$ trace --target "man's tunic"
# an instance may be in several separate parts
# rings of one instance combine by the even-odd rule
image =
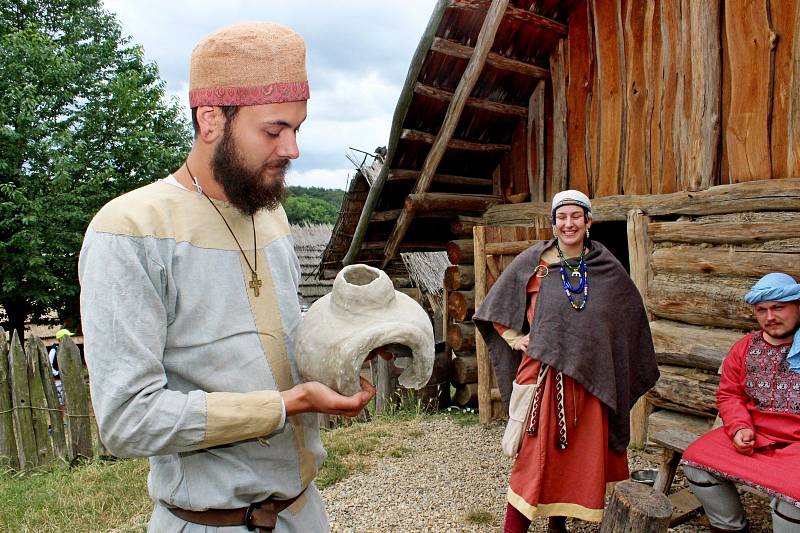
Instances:
[[[698,439],[686,449],[681,462],[707,471],[719,477],[753,486],[771,495],[800,507],[800,374],[789,370],[787,360],[790,344],[775,346],[765,342],[761,331],[745,335],[732,347],[723,364],[721,381],[717,397],[718,409],[724,425]],[[744,428],[752,429],[756,436],[754,453],[750,456],[737,452],[732,441],[735,432]]]
[[[111,201],[96,215],[87,232],[80,257],[82,319],[94,410],[104,442],[117,456],[150,456],[149,492],[157,504],[150,526],[152,532],[178,529],[185,524],[165,510],[164,505],[196,510],[242,507],[269,497],[290,499],[310,485],[324,458],[316,413],[284,417],[280,392],[301,381],[293,358],[294,335],[300,319],[297,291],[300,272],[283,208],[255,214],[259,297],[250,286],[251,271],[227,227],[206,197],[178,186],[172,177],[141,188]],[[276,531],[327,531],[327,523],[320,495],[312,485],[302,498],[281,515]],[[254,267],[253,222],[226,202],[215,201]],[[184,531],[202,531],[214,529],[190,525]]]

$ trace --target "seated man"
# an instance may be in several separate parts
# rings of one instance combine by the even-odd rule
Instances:
[[[701,502],[707,514],[713,531],[748,531],[748,524],[734,482],[750,485],[771,496],[773,531],[777,533],[800,532],[800,333],[800,284],[787,274],[771,273],[759,280],[745,296],[746,303],[753,304],[760,331],[747,334],[733,346],[724,361],[717,403],[724,426],[704,435],[688,447],[683,456],[684,471],[692,490]]]

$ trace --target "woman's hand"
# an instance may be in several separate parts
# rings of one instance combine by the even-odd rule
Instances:
[[[519,350],[525,352],[527,352],[528,347],[529,343],[529,334],[527,334],[515,341],[515,342],[512,348],[515,350]]]

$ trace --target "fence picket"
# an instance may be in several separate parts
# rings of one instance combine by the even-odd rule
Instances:
[[[38,458],[31,409],[31,403],[26,356],[19,339],[17,331],[13,331],[11,345],[9,353],[9,362],[12,392],[12,400],[20,468],[25,470],[38,466]]]
[[[46,347],[41,339],[34,337],[33,341],[39,361],[39,369],[47,405],[51,429],[51,434],[54,456],[63,460],[67,460],[68,452],[66,441],[64,423],[64,418],[62,413],[54,380],[50,367],[50,362]]]
[[[40,369],[37,341],[42,342],[33,335],[28,341],[25,348],[31,407],[31,411],[36,447],[38,465],[45,465],[53,461],[53,452],[48,429],[49,423],[49,418]],[[45,370],[50,369],[48,364]]]
[[[10,384],[9,361],[9,347],[5,330],[0,326],[0,468],[6,467],[16,469],[20,466],[14,431],[14,424],[12,408],[12,396]]]
[[[72,461],[79,458],[92,458],[93,454],[89,414],[89,397],[83,375],[83,369],[79,349],[69,337],[64,337],[60,344],[57,356],[65,397],[65,406],[70,446],[70,457]]]

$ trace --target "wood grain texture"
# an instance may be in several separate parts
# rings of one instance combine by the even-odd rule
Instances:
[[[771,175],[769,132],[768,125],[771,95],[770,90],[771,36],[765,1],[752,1],[726,3],[725,17],[726,33],[731,75],[731,101],[726,136],[729,170],[733,182],[769,179]]]
[[[539,81],[529,100],[528,138],[529,150],[529,178],[532,201],[545,201],[545,168],[546,164],[545,145],[545,116],[544,105],[545,81]]]
[[[731,347],[744,335],[743,331],[728,329],[701,327],[667,320],[655,320],[650,323],[651,333],[659,364],[670,364],[703,369],[714,372],[718,370]]]
[[[793,33],[794,37],[791,47],[791,76],[788,106],[788,148],[788,155],[787,172],[791,177],[800,176],[800,2],[795,5],[795,13],[793,19],[795,24]]]
[[[659,172],[658,179],[654,184],[652,192],[656,194],[672,193],[678,191],[678,159],[680,151],[676,152],[673,141],[676,129],[681,123],[675,121],[675,111],[678,99],[678,92],[680,48],[680,2],[672,0],[664,0],[660,3],[661,65],[661,82],[663,86],[662,97],[658,111],[660,128],[659,139]]]
[[[647,44],[645,37],[645,25],[648,3],[639,1],[627,1],[623,15],[623,25],[625,60],[626,105],[625,120],[626,137],[624,157],[624,179],[621,190],[625,194],[650,194],[650,148],[649,144],[650,125],[647,107],[649,94],[653,88],[646,83],[645,62],[645,48]]]
[[[569,188],[590,195],[588,168],[588,145],[587,141],[588,111],[591,102],[592,54],[589,43],[587,9],[582,5],[573,11],[569,23],[569,33],[567,41],[567,87],[566,91],[567,109],[567,136]]]
[[[644,76],[644,81],[647,91],[645,106],[645,127],[647,128],[645,149],[647,153],[649,183],[647,193],[655,193],[660,184],[662,168],[661,159],[662,158],[660,137],[661,133],[660,109],[664,91],[661,51],[661,0],[647,1],[644,19],[644,48],[643,52]]]
[[[553,147],[552,165],[551,190],[555,192],[567,189],[568,179],[568,146],[567,123],[566,74],[565,40],[561,39],[550,58],[551,78],[551,84],[553,96],[553,127],[551,140]]]
[[[620,3],[613,0],[594,0],[593,4],[594,8],[593,12],[595,35],[595,54],[597,58],[599,107],[598,126],[598,167],[597,188],[594,192],[596,196],[606,196],[620,194],[621,167],[624,148],[623,128],[625,123],[624,107],[624,58],[622,42],[622,30],[620,22]]]
[[[772,71],[772,107],[770,136],[771,150],[772,178],[782,178],[793,177],[789,170],[789,141],[790,103],[792,98],[799,96],[791,94],[794,58],[792,57],[796,36],[797,10],[800,5],[796,0],[770,0],[769,4],[771,25],[777,39],[775,43],[774,58],[774,67]]]
[[[732,247],[714,248],[681,245],[659,248],[652,255],[652,267],[655,272],[678,272],[694,274],[712,274],[730,276],[735,276],[744,273],[751,277],[757,278],[772,272],[784,272],[796,278],[800,278],[800,262],[795,254],[757,251]]]
[[[8,343],[5,330],[0,326],[0,467],[16,470],[19,466],[19,459],[14,430],[14,415],[12,409],[12,393],[9,369],[9,351],[10,347]]]

